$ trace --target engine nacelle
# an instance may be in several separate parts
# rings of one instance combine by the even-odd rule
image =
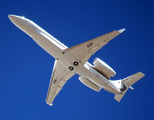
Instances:
[[[105,76],[106,78],[110,79],[111,76],[114,77],[116,73],[111,67],[104,62],[98,58],[96,58],[93,63],[94,64],[94,68],[99,72]]]
[[[79,79],[83,84],[92,89],[98,92],[101,90],[101,87],[100,87],[88,79],[84,77],[80,76]]]

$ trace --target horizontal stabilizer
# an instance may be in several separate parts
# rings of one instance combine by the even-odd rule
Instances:
[[[135,74],[126,78],[122,80],[123,84],[124,84],[128,87],[132,85],[146,75],[142,74],[144,73],[139,72]]]
[[[146,75],[142,74],[144,73],[139,72],[137,73],[122,80],[123,85],[126,86],[126,91],[125,89],[122,93],[116,94],[115,95],[114,99],[118,101],[119,103],[127,91],[128,89],[129,88],[133,90],[134,89],[130,86],[132,85]]]
[[[119,102],[120,102],[123,97],[128,89],[123,92],[124,93],[119,94],[115,94],[115,95],[114,99]]]

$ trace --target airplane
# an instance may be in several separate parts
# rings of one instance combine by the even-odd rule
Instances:
[[[96,52],[109,42],[111,40],[126,30],[124,29],[116,30],[96,38],[78,45],[69,48],[52,36],[47,32],[32,21],[24,17],[10,14],[9,16],[8,14],[9,19],[20,29],[28,35],[41,47],[52,56],[55,58],[55,61],[52,74],[50,81],[46,99],[46,103],[51,106],[56,96],[60,91],[64,85],[70,78],[76,74],[80,75],[79,76],[79,80],[85,85],[93,90],[99,92],[102,88],[107,91],[111,93],[115,94],[114,100],[115,98],[119,103],[129,88],[133,90],[133,89],[132,85],[143,77],[146,76],[141,72],[139,72],[123,79],[117,80],[111,80],[110,78],[115,76],[116,72],[108,65],[104,62],[101,59],[97,58],[94,60],[93,65],[88,62],[89,58]]]

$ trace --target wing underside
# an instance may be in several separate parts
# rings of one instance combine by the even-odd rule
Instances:
[[[92,55],[97,51],[103,47],[105,45],[111,40],[118,35],[124,31],[126,29],[120,29],[122,30],[114,31],[113,31],[109,33],[104,35],[91,40],[81,44],[75,46],[67,49],[65,51],[77,60],[83,64],[86,63],[91,56]]]
[[[75,74],[72,72],[64,66],[57,60],[55,60],[55,61],[52,74],[48,90],[46,101],[47,104],[51,106],[53,101],[58,93],[59,93],[62,88],[69,78],[70,78]]]

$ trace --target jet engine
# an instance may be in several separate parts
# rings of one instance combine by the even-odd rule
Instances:
[[[101,90],[101,87],[100,87],[88,79],[84,77],[80,76],[79,79],[83,84],[92,89],[98,92]]]
[[[98,71],[98,72],[102,74],[108,79],[110,79],[111,76],[114,77],[116,73],[111,67],[104,62],[98,58],[96,58],[93,63],[94,65],[94,69]]]

